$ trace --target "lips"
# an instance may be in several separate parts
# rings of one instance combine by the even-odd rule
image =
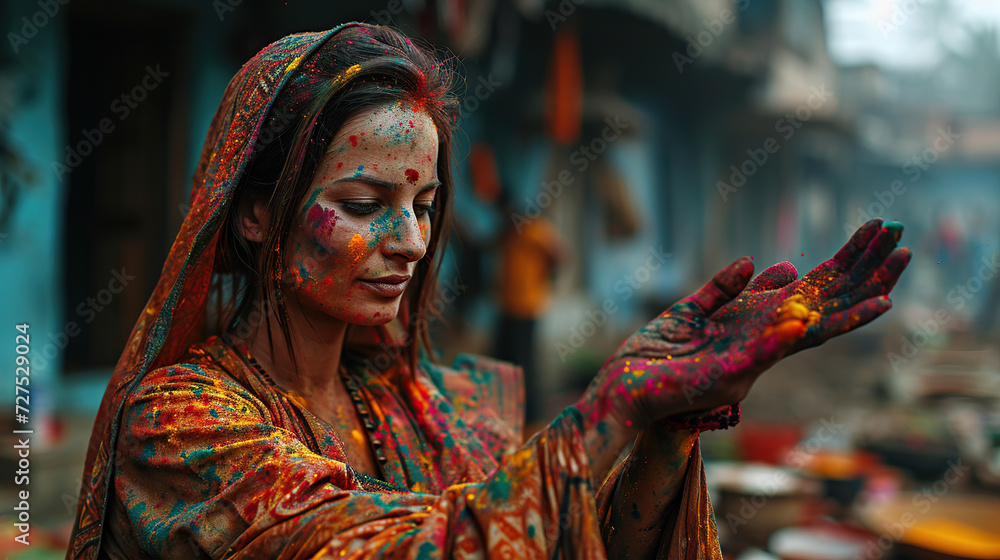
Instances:
[[[390,275],[382,277],[369,279],[360,279],[362,286],[376,294],[388,298],[394,298],[400,296],[404,291],[410,276],[408,275]]]

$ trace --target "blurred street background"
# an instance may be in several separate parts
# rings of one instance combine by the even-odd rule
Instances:
[[[752,255],[758,270],[787,259],[803,274],[834,254],[856,228],[873,216],[902,222],[914,258],[892,295],[894,310],[863,329],[781,363],[762,377],[743,405],[743,422],[734,429],[701,436],[719,529],[728,558],[1000,558],[1000,15],[995,0],[391,0],[339,2],[254,2],[250,0],[5,0],[0,12],[0,308],[0,370],[11,375],[0,396],[10,412],[0,418],[0,553],[10,558],[60,558],[75,510],[86,443],[103,390],[186,212],[192,174],[211,118],[231,75],[263,46],[291,32],[321,30],[352,19],[392,25],[441,49],[461,74],[462,111],[456,136],[457,224],[443,272],[443,320],[433,325],[444,362],[463,352],[498,355],[526,366],[530,420],[537,429],[577,398],[608,356],[626,336],[740,256]],[[14,435],[16,325],[27,323],[31,333],[31,546],[17,543]]]

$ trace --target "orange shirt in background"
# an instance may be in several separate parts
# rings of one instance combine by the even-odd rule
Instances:
[[[499,284],[501,309],[505,314],[522,318],[536,318],[545,310],[551,297],[551,278],[558,255],[559,234],[553,224],[544,218],[539,217],[522,225],[519,233],[515,228],[507,234],[502,242]]]

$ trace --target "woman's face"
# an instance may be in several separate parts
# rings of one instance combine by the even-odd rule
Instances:
[[[408,103],[397,103],[358,114],[347,121],[332,141],[297,212],[289,237],[289,250],[286,254],[287,279],[303,307],[353,324],[374,325],[386,323],[396,316],[402,295],[414,272],[417,261],[424,256],[430,235],[431,214],[439,181],[437,177],[438,135],[431,117],[424,111]]]

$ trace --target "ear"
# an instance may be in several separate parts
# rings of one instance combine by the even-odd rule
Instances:
[[[266,205],[262,200],[257,200],[252,203],[252,208],[245,208],[242,213],[241,222],[241,232],[244,238],[249,241],[258,243],[262,242],[266,233],[267,217]]]

